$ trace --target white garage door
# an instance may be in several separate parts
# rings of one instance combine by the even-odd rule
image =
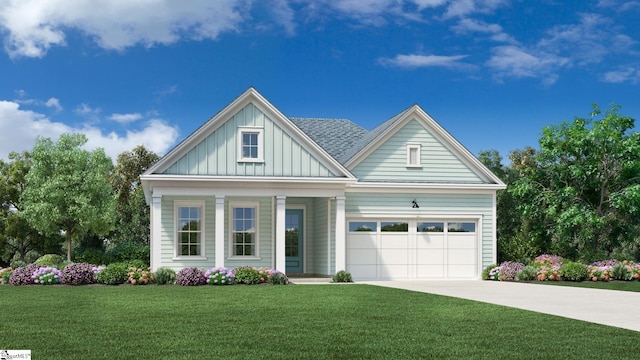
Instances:
[[[348,220],[347,253],[347,269],[355,279],[363,280],[368,279],[474,279],[478,277],[478,241],[476,221],[462,220],[399,220]]]

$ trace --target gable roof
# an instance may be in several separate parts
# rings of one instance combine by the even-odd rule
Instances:
[[[326,150],[329,154],[339,161],[349,149],[353,148],[360,139],[367,134],[367,130],[347,119],[304,118],[290,118],[290,120],[310,137],[320,146]]]

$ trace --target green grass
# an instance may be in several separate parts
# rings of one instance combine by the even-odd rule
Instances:
[[[175,286],[106,286],[0,287],[1,317],[0,347],[10,349],[30,349],[34,358],[51,359],[352,359],[453,358],[493,359],[536,358],[570,359],[607,358],[625,359],[637,357],[638,333],[626,330],[472,301],[367,285],[292,285],[278,286],[179,287]]]
[[[640,292],[640,282],[636,281],[619,281],[601,282],[585,281],[581,282],[559,281],[545,281],[543,282],[536,282],[538,283],[548,285],[566,286],[590,288],[610,290],[615,290],[635,292]]]

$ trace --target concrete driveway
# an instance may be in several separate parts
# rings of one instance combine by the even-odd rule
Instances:
[[[640,332],[640,293],[619,291],[511,282],[483,281],[373,281],[357,282],[368,284],[461,298],[549,314],[632,330]]]

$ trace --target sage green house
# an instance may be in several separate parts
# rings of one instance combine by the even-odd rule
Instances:
[[[151,212],[151,265],[154,270],[162,266],[178,270],[185,267],[250,266],[275,268],[288,274],[331,275],[340,270],[347,270],[357,279],[478,279],[483,267],[496,262],[496,191],[507,187],[455,139],[416,104],[369,131],[345,119],[288,118],[253,88],[249,88],[162,158],[141,177]]]

